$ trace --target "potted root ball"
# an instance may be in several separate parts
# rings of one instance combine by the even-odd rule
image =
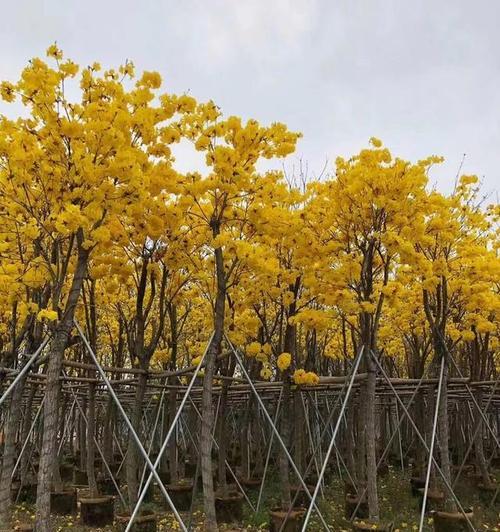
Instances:
[[[182,511],[189,511],[192,503],[192,499],[193,483],[189,481],[180,481],[173,484],[169,484],[165,486],[170,497],[173,503],[177,510]]]
[[[117,489],[115,485],[115,484],[111,478],[105,477],[107,478],[102,478],[97,481],[97,485],[99,493],[101,493],[104,495],[113,495],[117,494]]]
[[[350,495],[356,495],[358,491],[354,483],[349,480],[345,480],[344,483],[344,494],[345,496]]]
[[[74,469],[73,472],[73,480],[74,484],[80,486],[84,486],[88,485],[88,480],[87,471],[82,469]]]
[[[487,505],[491,504],[495,495],[499,489],[497,485],[493,484],[487,485],[481,483],[476,486],[479,492],[479,497],[483,504]],[[497,495],[495,499],[494,504],[500,504],[500,495]]]
[[[13,529],[17,531],[15,532],[33,532],[34,530],[34,525],[32,524],[20,523],[22,524],[17,525],[15,529]]]
[[[362,519],[367,518],[369,514],[368,503],[365,496],[361,501],[359,496],[347,493],[345,499],[345,518],[349,520],[355,517]]]
[[[470,527],[468,521],[472,522],[473,516],[472,509],[465,509],[465,515],[460,512],[452,512],[436,511],[432,512],[434,527],[434,532],[466,532],[470,530]]]
[[[389,464],[388,462],[384,460],[378,467],[377,472],[380,478],[385,477],[388,475],[389,471]]]
[[[217,521],[223,523],[228,523],[241,521],[243,517],[243,494],[235,490],[230,490],[225,493],[216,494],[215,501],[215,506]]]
[[[291,486],[291,497],[295,505],[300,507],[309,505],[311,499],[304,489],[302,485]],[[308,492],[312,495],[315,490],[316,485],[306,485]]]
[[[252,477],[250,478],[243,478],[239,479],[240,484],[247,490],[259,490],[262,482],[262,478],[256,478]]]
[[[81,520],[83,525],[94,527],[102,527],[112,524],[114,520],[114,497],[108,496],[99,496],[101,497],[89,498],[83,498],[80,500]]]
[[[296,507],[288,511],[280,508],[275,508],[270,511],[270,523],[269,528],[270,532],[293,532],[300,532],[306,512],[305,508]]]
[[[391,523],[375,522],[367,520],[355,520],[352,525],[352,531],[370,531],[391,532],[394,530],[394,526],[392,522]]]
[[[417,497],[419,497],[421,494],[420,490],[423,490],[425,487],[425,482],[426,482],[425,478],[419,477],[411,477],[410,479],[410,483],[412,496]]]
[[[77,493],[76,489],[68,489],[70,490],[55,491],[50,493],[50,507],[51,513],[62,515],[70,515],[76,513],[77,509]]]
[[[61,481],[69,483],[73,481],[74,473],[74,465],[71,464],[67,462],[65,462],[60,465],[59,471],[60,469]]]
[[[436,490],[431,490],[429,489],[427,493],[426,506],[426,513],[443,509],[445,498],[444,493]],[[419,507],[422,508],[423,502],[424,488],[418,490],[420,498]]]
[[[197,472],[197,464],[194,462],[186,461],[184,465],[185,469],[185,475],[190,478],[194,478]]]
[[[158,522],[157,514],[150,510],[144,509],[134,520],[134,522],[131,528],[131,532],[157,532],[157,520]],[[116,516],[115,524],[118,531],[123,532],[125,531],[130,520],[130,514],[121,514]]]

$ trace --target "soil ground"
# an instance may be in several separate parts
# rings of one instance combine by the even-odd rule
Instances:
[[[410,472],[403,473],[390,467],[387,475],[378,481],[382,521],[394,522],[394,532],[400,532],[418,530],[419,515],[418,500],[411,495],[409,482]],[[457,493],[464,507],[472,507],[474,511],[474,524],[479,532],[485,530],[500,532],[500,501],[493,507],[487,507],[481,502],[476,490],[469,479],[462,479],[457,488]],[[271,477],[265,486],[261,507],[258,513],[253,512],[246,504],[242,523],[227,525],[220,525],[220,530],[226,532],[268,530],[269,510],[278,504],[277,495],[279,491],[276,478]],[[331,531],[341,532],[351,530],[353,525],[344,517],[344,485],[342,479],[336,478],[324,491],[324,497],[319,500],[319,506]],[[73,516],[54,516],[54,532],[59,532],[70,529],[76,532],[116,532],[120,529],[116,525],[103,528],[91,528],[80,525],[78,514]],[[180,529],[172,513],[166,511],[166,503],[162,503],[161,494],[158,489],[154,501],[145,505],[146,509],[158,512],[158,531],[163,532]],[[34,518],[34,507],[25,504],[16,506],[13,513],[13,530],[21,523],[31,523]],[[193,509],[192,522],[194,531],[203,532],[203,512],[201,499],[198,495]],[[314,513],[308,528],[311,532],[323,530],[318,518]],[[427,516],[424,530],[433,531],[432,517]],[[258,492],[250,492],[250,498],[255,507]],[[189,513],[184,511],[181,515],[185,523],[189,523]]]

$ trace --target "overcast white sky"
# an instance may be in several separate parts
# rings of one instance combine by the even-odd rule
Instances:
[[[212,98],[226,113],[256,118],[262,122],[281,121],[305,135],[289,165],[300,157],[309,164],[311,176],[320,172],[327,158],[331,168],[336,155],[350,155],[364,146],[372,135],[381,138],[396,155],[414,160],[432,154],[444,155],[446,163],[432,175],[441,190],[450,190],[463,154],[467,153],[463,171],[480,175],[486,191],[498,190],[500,181],[500,1],[490,0],[167,0],[19,0],[3,3],[0,24],[0,78],[14,80],[30,57],[43,55],[47,46],[56,40],[67,56],[84,65],[97,60],[105,66],[119,66],[126,58],[133,60],[138,70],[155,69],[162,74],[167,89],[178,93],[188,91],[200,100]],[[184,156],[183,165],[196,164]]]

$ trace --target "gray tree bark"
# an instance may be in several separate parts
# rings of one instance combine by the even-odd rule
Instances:
[[[87,268],[89,252],[79,246],[77,262],[63,317],[55,329],[49,350],[45,395],[42,444],[39,465],[37,493],[35,527],[36,532],[51,532],[52,528],[50,520],[50,499],[52,467],[56,459],[58,423],[59,389],[59,379],[61,372],[64,353],[73,325],[74,316]]]

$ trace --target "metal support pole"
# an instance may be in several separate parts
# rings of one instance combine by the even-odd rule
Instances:
[[[336,399],[334,406],[329,412],[327,421],[325,422],[323,431],[320,435],[317,448],[312,452],[313,456],[309,461],[304,473],[305,478],[314,461],[314,456],[319,449],[321,449],[321,442],[326,435],[329,435],[331,441],[333,437],[333,430],[330,430],[331,421],[333,420],[333,416],[337,409],[341,400],[342,395],[348,386],[348,381],[346,380]],[[334,443],[334,448],[343,465],[350,480],[354,486],[354,481],[347,467],[343,461],[339,453],[335,441]],[[292,508],[298,496],[298,492],[296,492],[292,502]],[[287,513],[287,518],[291,510],[290,508]],[[345,417],[343,416],[341,418],[345,423]],[[337,462],[337,464],[340,473],[340,466]],[[352,368],[354,364],[350,364],[349,367]],[[327,409],[329,409],[329,405],[327,400]],[[321,417],[319,411],[317,414]]]
[[[249,384],[251,389],[260,405],[265,416],[280,444],[291,466],[307,496],[311,499],[312,496],[305,482],[297,468],[287,448],[274,424],[261,399],[241,359],[232,343],[226,335],[225,336],[226,340],[231,349],[242,372]],[[316,504],[314,503],[315,508],[325,529],[329,532],[329,528],[324,519]]]
[[[316,486],[309,505],[308,510],[303,523],[302,532],[306,531],[307,527],[318,492],[332,451],[334,446],[335,440],[349,399],[354,382],[364,351],[364,346],[362,346],[355,361],[350,380],[335,426],[331,440],[320,472]]]
[[[488,430],[492,436],[498,448],[500,448],[500,443],[496,435],[493,430],[490,426],[486,417],[481,407],[478,403],[468,384],[465,382],[465,387],[471,398]],[[450,353],[449,356],[460,377],[464,377],[459,367]],[[472,439],[474,441],[480,426],[479,423],[478,425]],[[486,405],[489,406],[489,403]]]
[[[259,490],[258,498],[255,511],[258,512],[260,505],[261,500],[266,477],[270,459],[274,436],[274,432],[272,432],[269,438],[269,442],[263,474],[263,477],[260,485]],[[276,408],[274,419],[274,423],[276,426],[278,418],[281,404],[283,390],[281,387]]]
[[[81,328],[75,318],[74,323],[89,353],[95,364],[100,375],[106,384],[112,397],[116,404],[136,444],[151,470],[161,490],[180,525],[183,532],[187,532],[187,530],[165,487],[158,474],[155,467],[152,463],[130,421],[110,382],[96,357]],[[127,532],[132,524],[132,519],[127,526]]]
[[[405,473],[404,460],[402,445],[401,425],[400,421],[399,410],[399,406],[397,401],[395,405],[396,417],[397,429],[399,445],[400,459],[402,471],[403,475]],[[389,414],[390,416],[390,412],[389,410]]]
[[[148,454],[150,454],[152,450],[154,443],[155,436],[158,428],[158,424],[160,415],[163,411],[162,407],[165,393],[165,389],[163,389],[161,395],[158,407],[158,410],[155,418],[155,422],[153,428],[152,433],[148,447]],[[140,485],[142,486],[147,469],[147,465],[145,463],[141,477]]]
[[[60,456],[64,443],[67,436],[69,439],[70,431],[71,431],[70,426],[71,417],[73,413],[76,401],[76,397],[72,402],[69,413],[66,417],[68,423],[65,424],[62,436],[59,444],[57,456]]]
[[[201,368],[213,336],[213,333],[212,333],[199,364],[195,370],[177,411],[172,421],[157,458],[154,463],[153,468],[143,487],[128,524],[125,532],[129,532],[137,515],[141,504],[146,494],[154,474],[157,476],[156,470],[161,460],[162,456],[175,429],[178,420],[187,401],[198,374]],[[185,529],[185,525],[182,522],[182,525]],[[160,480],[160,482],[163,487],[163,483]]]
[[[96,448],[102,460],[118,494],[122,503],[123,507],[126,508],[126,502],[118,485],[112,473],[108,463],[106,460],[103,452],[95,435],[93,437]],[[86,426],[88,425],[87,417],[82,407],[79,402],[77,397],[73,389],[71,387],[71,392],[74,398],[74,402],[72,406],[76,405],[76,406],[79,411]],[[66,373],[63,369],[63,375],[66,375]]]
[[[310,450],[313,451],[315,447],[313,440],[313,438],[310,421],[309,417],[309,413],[307,411],[305,401],[303,396],[301,392],[302,409],[303,407],[305,421],[308,435],[309,439]],[[319,473],[318,460],[315,452],[312,452],[312,456],[314,463],[316,473]],[[323,487],[321,482],[321,487],[322,495],[323,497]],[[321,446],[319,444],[318,448],[321,450]],[[323,462],[321,459],[321,463]]]
[[[401,399],[396,391],[383,367],[375,356],[373,358],[380,371],[407,417],[416,435],[425,449],[429,454],[432,461],[443,482],[455,501],[460,510],[464,516],[471,530],[475,531],[475,528],[468,517],[459,500],[454,492],[452,487],[444,475],[441,469],[432,455],[426,442]]]
[[[238,479],[237,476],[227,460],[225,460],[225,464],[228,469],[230,473],[233,477],[239,489],[252,511],[256,511],[254,507]],[[202,415],[191,398],[189,398],[190,402],[201,421]],[[216,440],[214,435],[212,435],[212,440],[217,450],[219,449],[219,445]]]
[[[42,342],[36,351],[29,359],[9,386],[0,398],[0,405],[4,402],[13,390],[16,385],[28,371],[48,342],[50,337],[46,337]]]
[[[36,424],[38,418],[41,412],[45,398],[45,396],[40,403],[39,407],[29,430],[26,440],[24,442],[12,472],[11,479],[13,479],[18,466],[21,460],[22,456],[29,441],[29,439],[33,431]]]

